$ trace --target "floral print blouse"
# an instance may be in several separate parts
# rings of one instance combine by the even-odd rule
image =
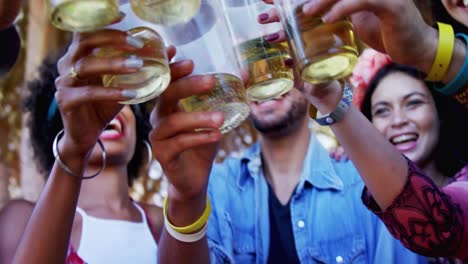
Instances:
[[[392,235],[399,240],[408,248],[416,253],[432,257],[447,257],[468,260],[468,166],[466,166],[453,178],[449,184],[442,188],[437,187],[430,178],[423,173],[414,163],[408,160],[409,168],[409,176],[407,182],[402,191],[388,208],[382,211],[366,188],[363,190],[362,199],[365,205],[383,221]],[[439,258],[436,262],[456,263],[460,260],[447,260],[443,261]]]

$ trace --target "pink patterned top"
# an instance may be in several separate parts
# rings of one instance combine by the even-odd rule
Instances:
[[[365,187],[362,196],[363,203],[380,218],[385,224],[392,235],[399,240],[409,249],[419,254],[434,257],[446,257],[462,259],[468,259],[468,166],[464,167],[452,180],[449,184],[440,189],[412,162],[408,160],[409,168],[409,175],[408,180],[402,191],[385,211],[382,211]]]

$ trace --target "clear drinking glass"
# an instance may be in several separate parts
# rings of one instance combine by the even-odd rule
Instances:
[[[170,71],[165,44],[161,36],[155,31],[146,27],[138,27],[126,31],[129,35],[142,40],[144,44],[143,48],[130,52],[120,50],[112,48],[106,48],[102,49],[97,52],[97,57],[126,57],[124,58],[137,57],[142,59],[144,63],[142,68],[137,72],[129,74],[113,75],[103,75],[103,83],[105,87],[109,87],[135,91],[137,95],[135,98],[121,103],[128,104],[136,104],[145,102],[159,95],[166,90],[170,82]]]
[[[257,22],[257,18],[258,14],[266,12],[271,7],[260,0],[222,0],[224,11],[236,50],[237,57],[240,63],[244,78],[248,78],[246,86],[248,99],[254,101],[262,101],[276,98],[289,91],[293,86],[293,70],[285,65],[285,60],[290,58],[289,53],[289,48],[287,43],[271,43],[264,40],[264,36],[277,32],[283,27],[278,23],[262,25]]]
[[[189,22],[172,26],[166,26],[160,32],[167,42],[176,46],[177,50],[175,61],[186,59],[191,59],[195,66],[192,75],[212,75],[216,80],[216,86],[208,93],[199,95],[195,95],[181,100],[181,105],[185,111],[193,112],[196,111],[221,111],[225,113],[225,119],[224,123],[220,129],[222,133],[226,133],[240,124],[248,117],[250,111],[247,100],[243,83],[241,79],[241,74],[239,65],[237,61],[234,48],[219,0],[202,0],[199,11]]]
[[[321,17],[307,16],[302,11],[304,3],[309,0],[274,0],[275,6],[279,12],[281,21],[288,36],[288,41],[296,64],[297,70],[303,80],[312,83],[320,83],[340,79],[349,75],[357,61],[358,55],[358,51],[356,39],[352,24],[349,19],[345,19],[332,23],[323,23]]]
[[[56,27],[63,30],[75,32],[80,32],[93,31],[103,27],[118,19],[120,15],[119,10],[119,0],[48,0],[48,12],[51,23]]]
[[[201,4],[201,0],[130,0],[131,6],[134,13],[142,19],[153,23],[167,25],[177,24],[181,23],[185,23],[189,21],[197,12]]]

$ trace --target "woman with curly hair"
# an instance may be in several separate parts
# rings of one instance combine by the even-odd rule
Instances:
[[[140,58],[97,58],[91,55],[96,48],[110,46],[131,51],[142,47],[141,41],[117,30],[103,30],[95,33],[75,34],[67,53],[59,60],[47,60],[42,66],[39,79],[28,85],[30,92],[25,101],[25,107],[29,115],[29,129],[35,161],[44,175],[48,175],[46,184],[36,204],[21,200],[13,201],[0,213],[0,263],[65,263],[112,263],[156,263],[158,234],[162,227],[162,210],[154,206],[137,203],[130,198],[128,189],[147,160],[149,145],[145,146],[150,128],[145,108],[138,105],[128,106],[119,103],[135,96],[132,92],[102,87],[100,75],[136,72],[143,64]]]

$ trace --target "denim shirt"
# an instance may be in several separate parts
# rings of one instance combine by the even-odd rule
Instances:
[[[426,258],[415,254],[403,247],[401,243],[392,237],[378,218],[365,208],[360,199],[363,183],[358,173],[351,162],[337,162],[331,159],[328,153],[312,135],[303,167],[300,181],[291,198],[290,207],[292,225],[297,254],[302,263],[427,263]],[[260,154],[260,147],[258,143],[247,150],[241,158],[230,158],[219,164],[214,166],[210,178],[208,190],[212,206],[212,213],[209,219],[207,237],[210,250],[211,263],[267,263],[270,240],[268,189],[267,183],[263,175]]]

